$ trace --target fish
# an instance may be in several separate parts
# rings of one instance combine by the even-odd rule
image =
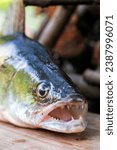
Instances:
[[[20,20],[20,26],[13,28],[14,23],[10,24],[8,32],[4,33],[0,38],[0,121],[8,122],[15,125],[19,127],[40,129],[44,129],[56,132],[66,133],[68,134],[73,133],[77,133],[81,132],[85,130],[87,125],[86,117],[88,106],[87,102],[85,98],[81,93],[78,88],[68,76],[55,62],[52,56],[46,49],[43,45],[36,41],[31,39],[24,34],[24,22]],[[24,7],[22,0],[14,0],[18,7]],[[15,17],[16,20],[19,17]],[[22,16],[20,13],[20,17]]]

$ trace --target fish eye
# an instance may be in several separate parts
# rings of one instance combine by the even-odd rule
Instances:
[[[44,82],[43,83],[39,83],[37,87],[37,91],[35,92],[37,92],[37,96],[41,98],[45,98],[48,94],[49,93],[50,85],[48,83]]]

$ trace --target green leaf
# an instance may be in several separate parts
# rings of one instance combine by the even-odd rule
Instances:
[[[13,0],[0,0],[0,9],[5,10],[7,9]]]

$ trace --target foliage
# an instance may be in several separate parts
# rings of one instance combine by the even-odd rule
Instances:
[[[12,0],[0,0],[0,10],[6,10],[9,6],[11,4]]]

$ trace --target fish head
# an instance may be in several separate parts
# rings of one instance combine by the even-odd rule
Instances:
[[[42,128],[58,132],[67,133],[73,133],[82,132],[86,127],[86,122],[85,118],[87,111],[87,102],[80,92],[78,88],[72,81],[54,62],[46,51],[45,48],[38,43],[27,38],[18,36],[18,39],[12,40],[12,44],[8,44],[4,46],[1,55],[9,58],[5,59],[3,69],[1,66],[1,76],[4,80],[1,80],[2,85],[6,90],[3,91],[4,95],[2,97],[7,94],[6,98],[9,102],[9,111],[6,116],[8,121],[16,125],[25,127],[36,128]],[[5,51],[7,49],[8,53]]]
[[[41,122],[39,123],[40,127],[54,131],[58,132],[69,133],[76,133],[84,131],[84,128],[85,130],[87,124],[85,119],[87,111],[87,102],[84,97],[81,96],[77,87],[73,86],[74,84],[71,85],[67,80],[63,81],[63,76],[61,76],[62,79],[58,81],[59,83],[59,85],[53,84],[52,82],[48,84],[48,82],[42,82],[37,88],[37,92],[36,90],[39,100],[39,102],[42,107],[42,111],[40,112],[42,115]],[[45,86],[45,89],[42,87]],[[44,94],[44,98],[43,96]]]
[[[21,80],[19,84],[20,84],[26,80],[27,88],[26,86],[26,88],[28,90],[24,90],[19,96],[18,94],[18,98],[22,99],[23,98],[25,100],[19,100],[21,104],[14,105],[17,116],[20,120],[22,126],[22,121],[26,127],[37,128],[41,128],[64,133],[75,133],[82,132],[86,127],[86,121],[85,119],[87,111],[87,102],[83,96],[79,93],[79,89],[69,80],[64,78],[65,77],[61,74],[57,75],[57,74],[53,74],[55,75],[49,77],[46,79],[39,80],[35,82],[33,77],[28,80],[25,79],[23,74],[22,81]],[[58,78],[59,75],[59,80],[54,80]],[[25,89],[25,88],[21,87],[21,89]],[[21,97],[23,93],[24,91],[24,95]],[[16,86],[15,89],[16,91]]]

